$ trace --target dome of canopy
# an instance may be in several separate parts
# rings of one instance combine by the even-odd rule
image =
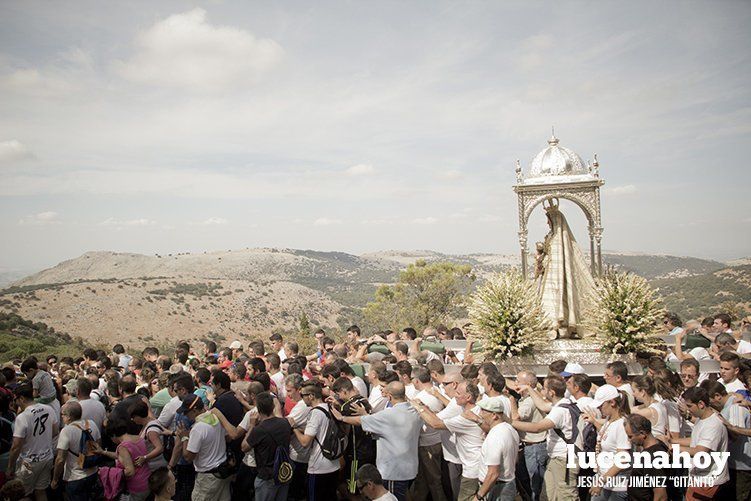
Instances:
[[[559,139],[553,135],[548,141],[548,146],[534,157],[527,178],[538,178],[556,176],[571,176],[586,175],[590,174],[590,170],[578,154],[569,149],[564,147],[559,144]]]

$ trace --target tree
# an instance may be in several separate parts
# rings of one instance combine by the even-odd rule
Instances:
[[[310,336],[310,323],[308,317],[304,311],[299,318],[299,330],[301,335],[306,336]]]
[[[446,262],[428,263],[424,260],[419,260],[400,273],[396,284],[380,286],[376,291],[373,301],[367,304],[363,310],[366,328],[380,330],[388,328],[396,330],[409,326],[419,329],[444,323],[463,314],[464,302],[476,278],[470,266]]]

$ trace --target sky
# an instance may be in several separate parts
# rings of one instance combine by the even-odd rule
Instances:
[[[559,141],[585,159],[600,158],[604,250],[697,256],[723,260],[751,255],[748,149],[751,137],[751,2],[515,2],[365,1],[65,2],[7,1],[0,3],[0,240],[0,270],[37,270],[97,249],[155,254],[264,247],[282,247],[362,253],[390,249],[428,249],[450,253],[516,253],[518,224],[514,169],[517,158],[525,169],[547,143],[553,125]],[[584,217],[574,205],[563,205],[578,241],[587,242]],[[547,229],[540,208],[532,217],[530,241],[540,240]]]

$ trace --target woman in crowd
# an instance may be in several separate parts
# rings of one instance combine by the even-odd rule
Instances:
[[[117,447],[115,453],[99,449],[99,453],[116,461],[116,467],[123,469],[126,487],[125,492],[129,497],[129,501],[145,501],[149,494],[148,480],[150,475],[148,464],[140,460],[140,465],[136,465],[136,459],[144,457],[148,454],[146,443],[141,436],[128,434],[128,422],[124,420],[111,420],[106,427],[108,433]]]
[[[597,389],[594,399],[595,407],[599,409],[603,419],[598,419],[593,411],[589,410],[586,413],[587,417],[595,426],[597,430],[597,442],[596,451],[598,455],[605,454],[614,455],[620,452],[630,452],[631,445],[625,430],[625,419],[630,412],[628,397],[614,386],[607,384]],[[597,473],[602,486],[595,486],[590,489],[593,501],[626,501],[628,497],[627,492],[628,473],[614,464],[607,470],[601,467],[598,460]]]
[[[632,384],[635,399],[642,404],[636,407],[633,412],[641,415],[650,420],[652,427],[652,434],[659,439],[665,439],[667,436],[668,427],[667,409],[663,403],[659,401],[656,393],[654,381],[650,376],[642,375],[633,379]]]

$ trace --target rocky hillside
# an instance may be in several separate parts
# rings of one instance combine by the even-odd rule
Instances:
[[[667,308],[677,312],[685,318],[696,318],[720,311],[732,311],[738,316],[751,312],[751,264],[727,267],[716,271],[689,277],[675,277],[652,280],[653,285],[658,287],[663,297]]]
[[[450,261],[471,264],[480,277],[505,268],[518,265],[518,256],[485,254],[448,255],[430,251],[401,252],[389,251],[358,256],[344,253],[285,249],[246,249],[196,254],[147,255],[107,252],[91,252],[17,281],[0,292],[0,311],[19,313],[26,318],[46,323],[75,336],[109,345],[118,341],[135,346],[185,339],[202,339],[210,337],[225,341],[237,336],[266,336],[272,332],[295,330],[303,311],[315,326],[338,330],[359,319],[359,310],[370,299],[379,284],[393,282],[400,270],[418,259]],[[672,306],[688,311],[683,291],[692,290],[691,285],[707,276],[723,277],[723,263],[698,259],[665,256],[605,254],[606,264],[635,272],[653,280],[666,290]],[[725,272],[729,281],[740,280],[733,272]],[[739,276],[746,276],[746,268],[738,267]],[[732,293],[742,298],[742,293],[732,288]]]

